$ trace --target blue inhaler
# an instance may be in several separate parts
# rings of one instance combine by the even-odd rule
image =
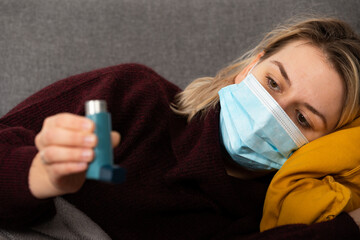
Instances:
[[[105,100],[90,100],[85,103],[85,109],[86,117],[94,121],[95,125],[95,134],[97,135],[98,141],[97,145],[95,148],[95,157],[93,161],[89,166],[86,177],[89,179],[93,179],[108,182],[115,183],[119,183],[124,181],[125,177],[125,170],[119,166],[113,164],[113,152],[111,140],[111,116],[109,112],[107,112],[107,106]]]

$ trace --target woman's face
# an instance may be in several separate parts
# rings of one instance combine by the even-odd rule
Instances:
[[[333,131],[339,119],[342,108],[345,91],[343,82],[339,75],[326,60],[325,55],[317,48],[303,41],[295,41],[288,44],[279,51],[268,58],[260,62],[250,71],[280,105],[299,128],[306,138],[310,141]],[[241,73],[235,79],[235,83],[239,83],[243,80],[247,73]]]

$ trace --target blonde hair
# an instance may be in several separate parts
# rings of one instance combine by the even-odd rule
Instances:
[[[268,33],[258,45],[228,66],[219,71],[215,77],[205,77],[196,79],[191,83],[180,93],[176,96],[175,101],[172,105],[173,112],[186,116],[189,122],[196,115],[202,116],[217,105],[219,101],[218,91],[229,84],[233,84],[236,76],[247,66],[262,52],[265,54],[259,59],[261,61],[269,57],[277,52],[287,44],[293,41],[300,40],[305,40],[322,50],[327,60],[343,79],[346,91],[343,108],[336,129],[354,120],[359,114],[360,109],[359,104],[359,84],[360,38],[351,28],[348,24],[338,19],[332,18],[308,18],[308,19],[280,26]]]

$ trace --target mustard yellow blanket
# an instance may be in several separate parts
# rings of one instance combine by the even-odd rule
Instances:
[[[302,223],[308,224],[330,220],[339,214],[343,211],[348,212],[360,207],[360,117],[347,126],[338,131],[311,142],[295,152],[275,175],[268,189],[264,205],[263,216],[260,226],[260,230],[263,231],[277,226],[289,224]]]

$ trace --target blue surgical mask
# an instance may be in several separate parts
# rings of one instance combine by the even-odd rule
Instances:
[[[223,88],[219,92],[221,109],[220,112],[220,135],[222,143],[233,160],[245,168],[253,171],[268,170],[275,170],[279,169],[294,151],[308,142],[305,137],[277,102],[257,80],[252,74],[248,74],[244,80],[238,84],[233,84]]]

